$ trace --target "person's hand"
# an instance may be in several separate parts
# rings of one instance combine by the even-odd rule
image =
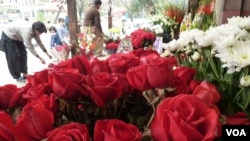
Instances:
[[[44,59],[40,57],[41,58],[39,58],[42,64],[45,64],[46,63]]]
[[[52,60],[52,56],[48,53],[46,53],[50,60],[51,58]]]

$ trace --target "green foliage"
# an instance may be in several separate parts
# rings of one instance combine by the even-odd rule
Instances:
[[[45,15],[45,13],[41,11],[39,11],[38,13],[37,11],[37,15],[36,19],[39,21],[45,22],[44,21],[46,20]]]

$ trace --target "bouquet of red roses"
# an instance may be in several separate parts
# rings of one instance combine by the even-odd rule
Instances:
[[[139,29],[135,30],[134,32],[132,32],[130,36],[132,41],[132,45],[134,49],[137,49],[147,47],[150,45],[154,45],[153,44],[156,39],[156,35],[152,32],[141,29]]]
[[[196,141],[207,140],[212,141],[221,135],[220,130],[219,112],[216,104],[220,100],[220,96],[215,86],[208,82],[193,80],[196,72],[195,68],[181,66],[174,57],[161,57],[155,50],[148,50],[138,49],[125,54],[114,54],[105,60],[99,60],[95,58],[91,61],[85,56],[77,56],[56,65],[52,68],[43,70],[27,77],[27,84],[22,87],[18,87],[12,84],[5,85],[0,87],[0,140],[9,141],[59,141],[63,140],[74,141],[109,141],[113,140],[126,141],[144,141],[148,140],[160,141],[167,140],[178,141],[176,140]],[[235,122],[236,116],[228,118],[231,123]]]

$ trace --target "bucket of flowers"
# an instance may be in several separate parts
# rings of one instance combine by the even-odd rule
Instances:
[[[174,20],[167,16],[163,15],[154,15],[151,20],[151,21],[153,25],[148,29],[150,30],[158,36],[164,37],[163,38],[163,42],[166,43],[172,40],[173,38],[173,34],[174,30],[178,27],[178,23],[174,21]]]
[[[132,45],[134,50],[142,48],[145,48],[152,49],[154,41],[155,41],[156,37],[156,35],[152,32],[151,31],[139,28],[140,29],[138,29],[134,31],[130,34],[129,38],[131,38]]]
[[[105,42],[105,48],[108,54],[115,54],[119,46],[120,42],[120,40],[114,40],[112,39]]]

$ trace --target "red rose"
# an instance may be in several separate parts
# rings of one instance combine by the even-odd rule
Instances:
[[[70,141],[89,141],[89,135],[87,127],[85,124],[75,123],[76,122],[72,122],[67,124],[66,124],[59,127],[49,132],[48,133],[48,141],[61,141],[65,140]]]
[[[172,87],[174,90],[167,93],[167,95],[171,96],[175,96],[179,94],[188,94],[189,90],[189,89],[186,82],[184,81],[182,81],[184,80],[178,77],[175,77],[174,82],[174,86]]]
[[[27,93],[27,91],[31,88],[31,84],[28,84],[24,86],[17,89],[15,93],[13,95],[9,103],[9,107],[14,108],[18,107],[22,107],[26,104],[28,100],[23,97],[23,95]]]
[[[111,42],[106,44],[106,49],[115,50],[117,50],[119,46],[120,43],[118,42]]]
[[[152,65],[156,65],[156,66],[164,68],[172,71],[174,66],[176,65],[176,59],[174,58],[168,57],[170,58],[160,57],[159,55],[152,53],[154,54],[149,54],[146,56],[141,56],[140,59],[140,64],[143,65],[148,64]]]
[[[9,104],[11,99],[13,95],[16,91],[17,90],[17,86],[12,84],[6,84],[8,85],[0,86],[0,109],[4,109],[9,108]]]
[[[227,117],[226,122],[225,124],[232,125],[250,125],[250,120],[248,118],[246,113],[242,112],[239,112],[235,114],[235,115]]]
[[[0,111],[0,140],[3,141],[15,141],[13,134],[12,129],[14,126],[12,122],[12,118],[6,113],[2,111]]]
[[[142,65],[140,66],[139,66],[129,69],[126,75],[127,75],[127,78],[130,85],[135,88],[141,91],[152,89],[155,87],[151,86],[149,82],[148,83],[147,74],[147,67],[146,65]]]
[[[176,77],[178,77],[188,84],[189,84],[189,83],[194,77],[196,73],[196,70],[193,68],[182,66],[177,67],[175,70],[174,68],[174,73]]]
[[[141,141],[142,137],[141,133],[140,132],[137,127],[131,124],[128,124],[123,121],[115,119],[110,119],[108,120],[97,120],[95,125],[94,134],[94,141],[133,141]]]
[[[127,70],[135,66],[138,66],[139,64],[139,58],[132,54],[128,53],[129,54],[115,54],[108,58],[107,61],[109,66],[112,73],[123,73],[125,74]]]
[[[160,55],[157,51],[148,49],[149,50],[142,49],[144,48],[139,48],[141,49],[134,50],[131,52],[129,53],[134,55],[136,55],[134,56],[141,57],[146,56],[150,54],[154,54],[155,55],[160,56]]]
[[[118,77],[114,76],[109,73],[104,72],[100,72],[98,73],[86,75],[86,81],[87,87],[90,92],[90,96],[94,103],[95,101],[96,105],[102,107],[108,102],[118,98],[122,95],[122,84],[119,80]]]
[[[157,107],[154,118],[151,124],[151,129],[152,137],[154,141],[213,141],[216,137],[217,130],[219,127],[219,119],[217,113],[203,102],[199,99],[192,95],[182,94],[177,96],[169,98],[164,99]]]
[[[16,140],[21,141],[35,141],[44,139],[47,135],[45,134],[49,131],[52,130],[54,122],[54,118],[53,114],[41,100],[37,100],[26,104],[21,113],[17,118],[16,120],[16,124],[13,130],[15,130],[13,132]]]
[[[116,74],[112,74],[117,77],[118,77],[118,81],[121,82],[122,86],[122,90],[123,94],[129,94],[133,93],[134,88],[130,85],[125,74],[115,73]]]
[[[91,73],[104,72],[110,72],[110,70],[108,66],[108,62],[104,60],[99,60],[95,58],[95,59],[92,60],[90,64],[90,71]]]
[[[200,85],[201,81],[197,80],[191,80],[188,86],[189,88],[189,93],[193,93],[193,91],[194,91],[196,87]]]
[[[90,65],[87,57],[85,56],[74,56],[74,57],[68,60],[62,62],[54,66],[54,68],[61,68],[76,69],[80,72],[78,73],[84,74],[85,74],[85,75],[89,73],[89,69]]]
[[[48,87],[48,83],[42,83],[44,84],[39,84],[35,85],[32,87],[30,87],[27,91],[27,93],[23,94],[23,98],[28,100],[29,101],[35,100],[40,98],[42,95],[46,94],[46,89],[44,89]]]
[[[213,84],[203,81],[199,86],[197,86],[193,92],[193,95],[197,96],[199,98],[203,101],[210,106],[211,106],[217,103],[220,99],[220,94],[217,89]]]
[[[160,88],[173,87],[174,85],[174,76],[172,70],[169,69],[165,67],[159,67],[155,65],[148,65],[147,70],[147,77],[150,84],[151,85],[156,88]]]
[[[48,83],[48,69],[45,69],[39,72],[35,72],[34,75],[31,75],[27,76],[28,85],[29,84],[33,86],[37,86],[35,85],[43,83]]]
[[[88,96],[88,91],[83,87],[80,84],[84,82],[85,78],[85,77],[82,73],[81,75],[77,69],[72,69],[63,68],[59,69],[55,69],[50,71],[49,76],[48,82],[51,89],[55,95],[63,99],[70,100],[75,100],[79,98],[84,96]]]
[[[130,84],[132,86],[142,91],[154,88],[160,88],[173,87],[174,85],[174,77],[172,69],[173,65],[169,63],[169,60],[164,58],[159,57],[154,55],[151,55],[152,58],[150,59],[146,57],[145,58],[146,61],[139,66],[132,68],[131,69],[127,71],[127,77]]]

